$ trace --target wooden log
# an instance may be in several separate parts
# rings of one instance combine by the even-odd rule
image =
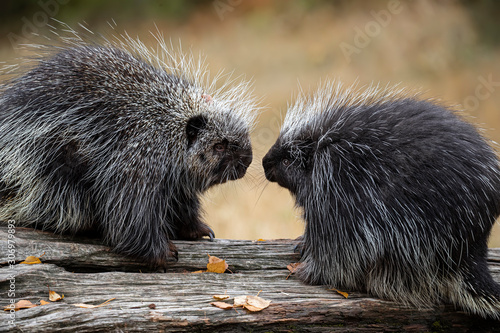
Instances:
[[[469,331],[500,332],[500,322],[467,315],[448,305],[430,309],[417,309],[378,299],[351,290],[347,299],[324,286],[306,286],[292,276],[288,279],[287,264],[298,261],[298,256],[293,253],[294,242],[290,240],[251,241],[241,240],[223,240],[190,242],[176,241],[179,252],[179,261],[163,272],[152,271],[144,262],[112,253],[96,239],[76,238],[23,228],[16,228],[9,247],[9,228],[0,225],[0,305],[5,306],[22,299],[37,303],[42,299],[48,301],[48,288],[64,295],[63,300],[13,313],[6,311],[0,312],[0,331],[27,332],[33,331],[96,332],[176,331],[183,332],[204,331],[231,332],[262,331],[285,332],[321,332],[325,331],[350,332],[412,331],[417,332],[462,332]],[[269,307],[259,312],[249,312],[243,309],[222,310],[211,305],[214,294],[226,294],[232,297],[246,295],[257,295],[272,302]],[[190,273],[207,267],[208,254],[226,259],[232,273]],[[500,281],[500,249],[490,249],[489,256],[490,269],[496,281]],[[19,263],[29,255],[40,256],[43,264],[27,265]],[[96,308],[82,308],[71,305],[77,303],[98,304],[113,298],[107,305]]]

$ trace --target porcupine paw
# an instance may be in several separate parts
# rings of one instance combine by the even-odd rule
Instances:
[[[169,246],[167,254],[167,262],[172,263],[174,263],[178,261],[178,251],[175,245],[171,242],[169,242]]]
[[[176,246],[171,242],[169,242],[168,247],[168,248],[163,255],[156,258],[153,258],[150,262],[151,266],[156,268],[160,270],[161,271],[165,271],[170,265],[175,264],[178,260],[178,252]]]
[[[200,222],[194,226],[188,227],[183,229],[178,232],[178,237],[179,239],[190,240],[195,240],[203,238],[205,236],[209,237],[212,242],[215,237],[215,235],[212,229],[206,224],[202,222]]]

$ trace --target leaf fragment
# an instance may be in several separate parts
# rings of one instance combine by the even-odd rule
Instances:
[[[289,263],[291,264],[287,265],[287,268],[290,272],[286,278],[286,280],[292,275],[295,273],[296,273],[297,269],[303,264],[299,262],[300,263]]]
[[[266,308],[270,305],[271,301],[267,300],[264,299],[258,296],[254,296],[250,295],[246,297],[246,303],[243,307],[250,311],[255,312],[260,311]]]
[[[224,259],[221,259],[217,257],[208,255],[209,257],[209,262],[207,265],[207,272],[218,273],[223,273],[228,269],[228,265],[225,261]]]
[[[40,300],[40,305],[44,305],[49,304],[51,303],[44,300]]]
[[[328,289],[334,291],[341,295],[347,299],[348,297],[348,293],[346,292],[341,291],[334,288],[330,288],[332,289]]]
[[[252,312],[257,312],[262,310],[266,308],[270,305],[271,301],[267,300],[264,299],[258,296],[255,296],[250,295],[246,296],[238,296],[234,298],[234,303],[233,307],[242,307]]]
[[[31,301],[27,300],[21,300],[12,305],[4,306],[4,311],[8,311],[12,310],[17,311],[21,309],[32,308],[38,306],[38,305],[32,303]]]
[[[223,295],[213,295],[213,298],[217,300],[224,300],[229,298],[230,296],[225,294]]]
[[[234,307],[233,305],[223,302],[218,301],[216,302],[211,302],[210,304],[216,307],[226,310],[226,309],[230,309]]]
[[[40,264],[42,263],[40,259],[40,257],[32,256],[28,256],[25,260],[20,263],[21,264]]]
[[[234,307],[240,307],[246,304],[246,297],[248,296],[236,296],[234,299]]]
[[[55,302],[63,299],[64,298],[64,294],[60,295],[54,291],[49,290],[49,299],[51,302]]]

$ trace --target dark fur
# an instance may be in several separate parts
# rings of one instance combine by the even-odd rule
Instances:
[[[201,219],[199,195],[212,186],[243,177],[252,159],[247,120],[240,111],[230,110],[193,82],[155,67],[129,52],[112,47],[81,46],[65,49],[51,58],[44,59],[32,70],[4,87],[0,99],[0,192],[1,198],[0,219],[14,219],[22,223],[60,232],[99,231],[115,251],[143,258],[153,264],[163,265],[178,255],[171,239],[196,239],[206,236],[213,237],[213,232]]]
[[[493,281],[486,265],[487,242],[491,229],[500,212],[500,171],[496,155],[475,128],[445,108],[429,102],[402,96],[377,99],[350,105],[348,96],[345,102],[332,101],[314,115],[308,116],[308,110],[302,110],[305,120],[292,126],[286,119],[279,138],[264,158],[263,163],[267,179],[289,189],[296,199],[296,204],[303,208],[306,228],[302,241],[303,264],[298,274],[306,283],[331,285],[339,289],[365,291],[376,296],[418,306],[430,306],[442,302],[450,302],[462,309],[487,317],[500,318],[500,286]]]

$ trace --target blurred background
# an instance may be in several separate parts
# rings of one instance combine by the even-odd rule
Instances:
[[[153,43],[150,32],[158,30],[174,42],[181,41],[184,49],[206,55],[212,73],[224,69],[253,80],[256,96],[260,97],[263,110],[253,137],[255,157],[248,175],[242,180],[214,188],[204,197],[205,220],[212,226],[218,238],[249,239],[295,238],[303,232],[303,224],[288,192],[265,180],[260,160],[276,139],[287,106],[300,85],[305,91],[313,90],[321,79],[336,78],[349,85],[357,79],[361,85],[380,82],[384,85],[397,83],[426,91],[425,96],[440,98],[444,103],[462,108],[472,121],[483,129],[485,137],[500,142],[500,14],[500,2],[493,0],[464,1],[344,0],[329,1],[211,0],[207,1],[113,0],[41,0],[37,1],[3,0],[0,5],[0,62],[15,63],[20,54],[16,48],[29,34],[47,35],[52,17],[74,27],[83,22],[95,33],[110,34],[109,22],[115,20],[118,32],[125,31],[147,43]],[[500,248],[500,226],[498,221],[489,245]]]

